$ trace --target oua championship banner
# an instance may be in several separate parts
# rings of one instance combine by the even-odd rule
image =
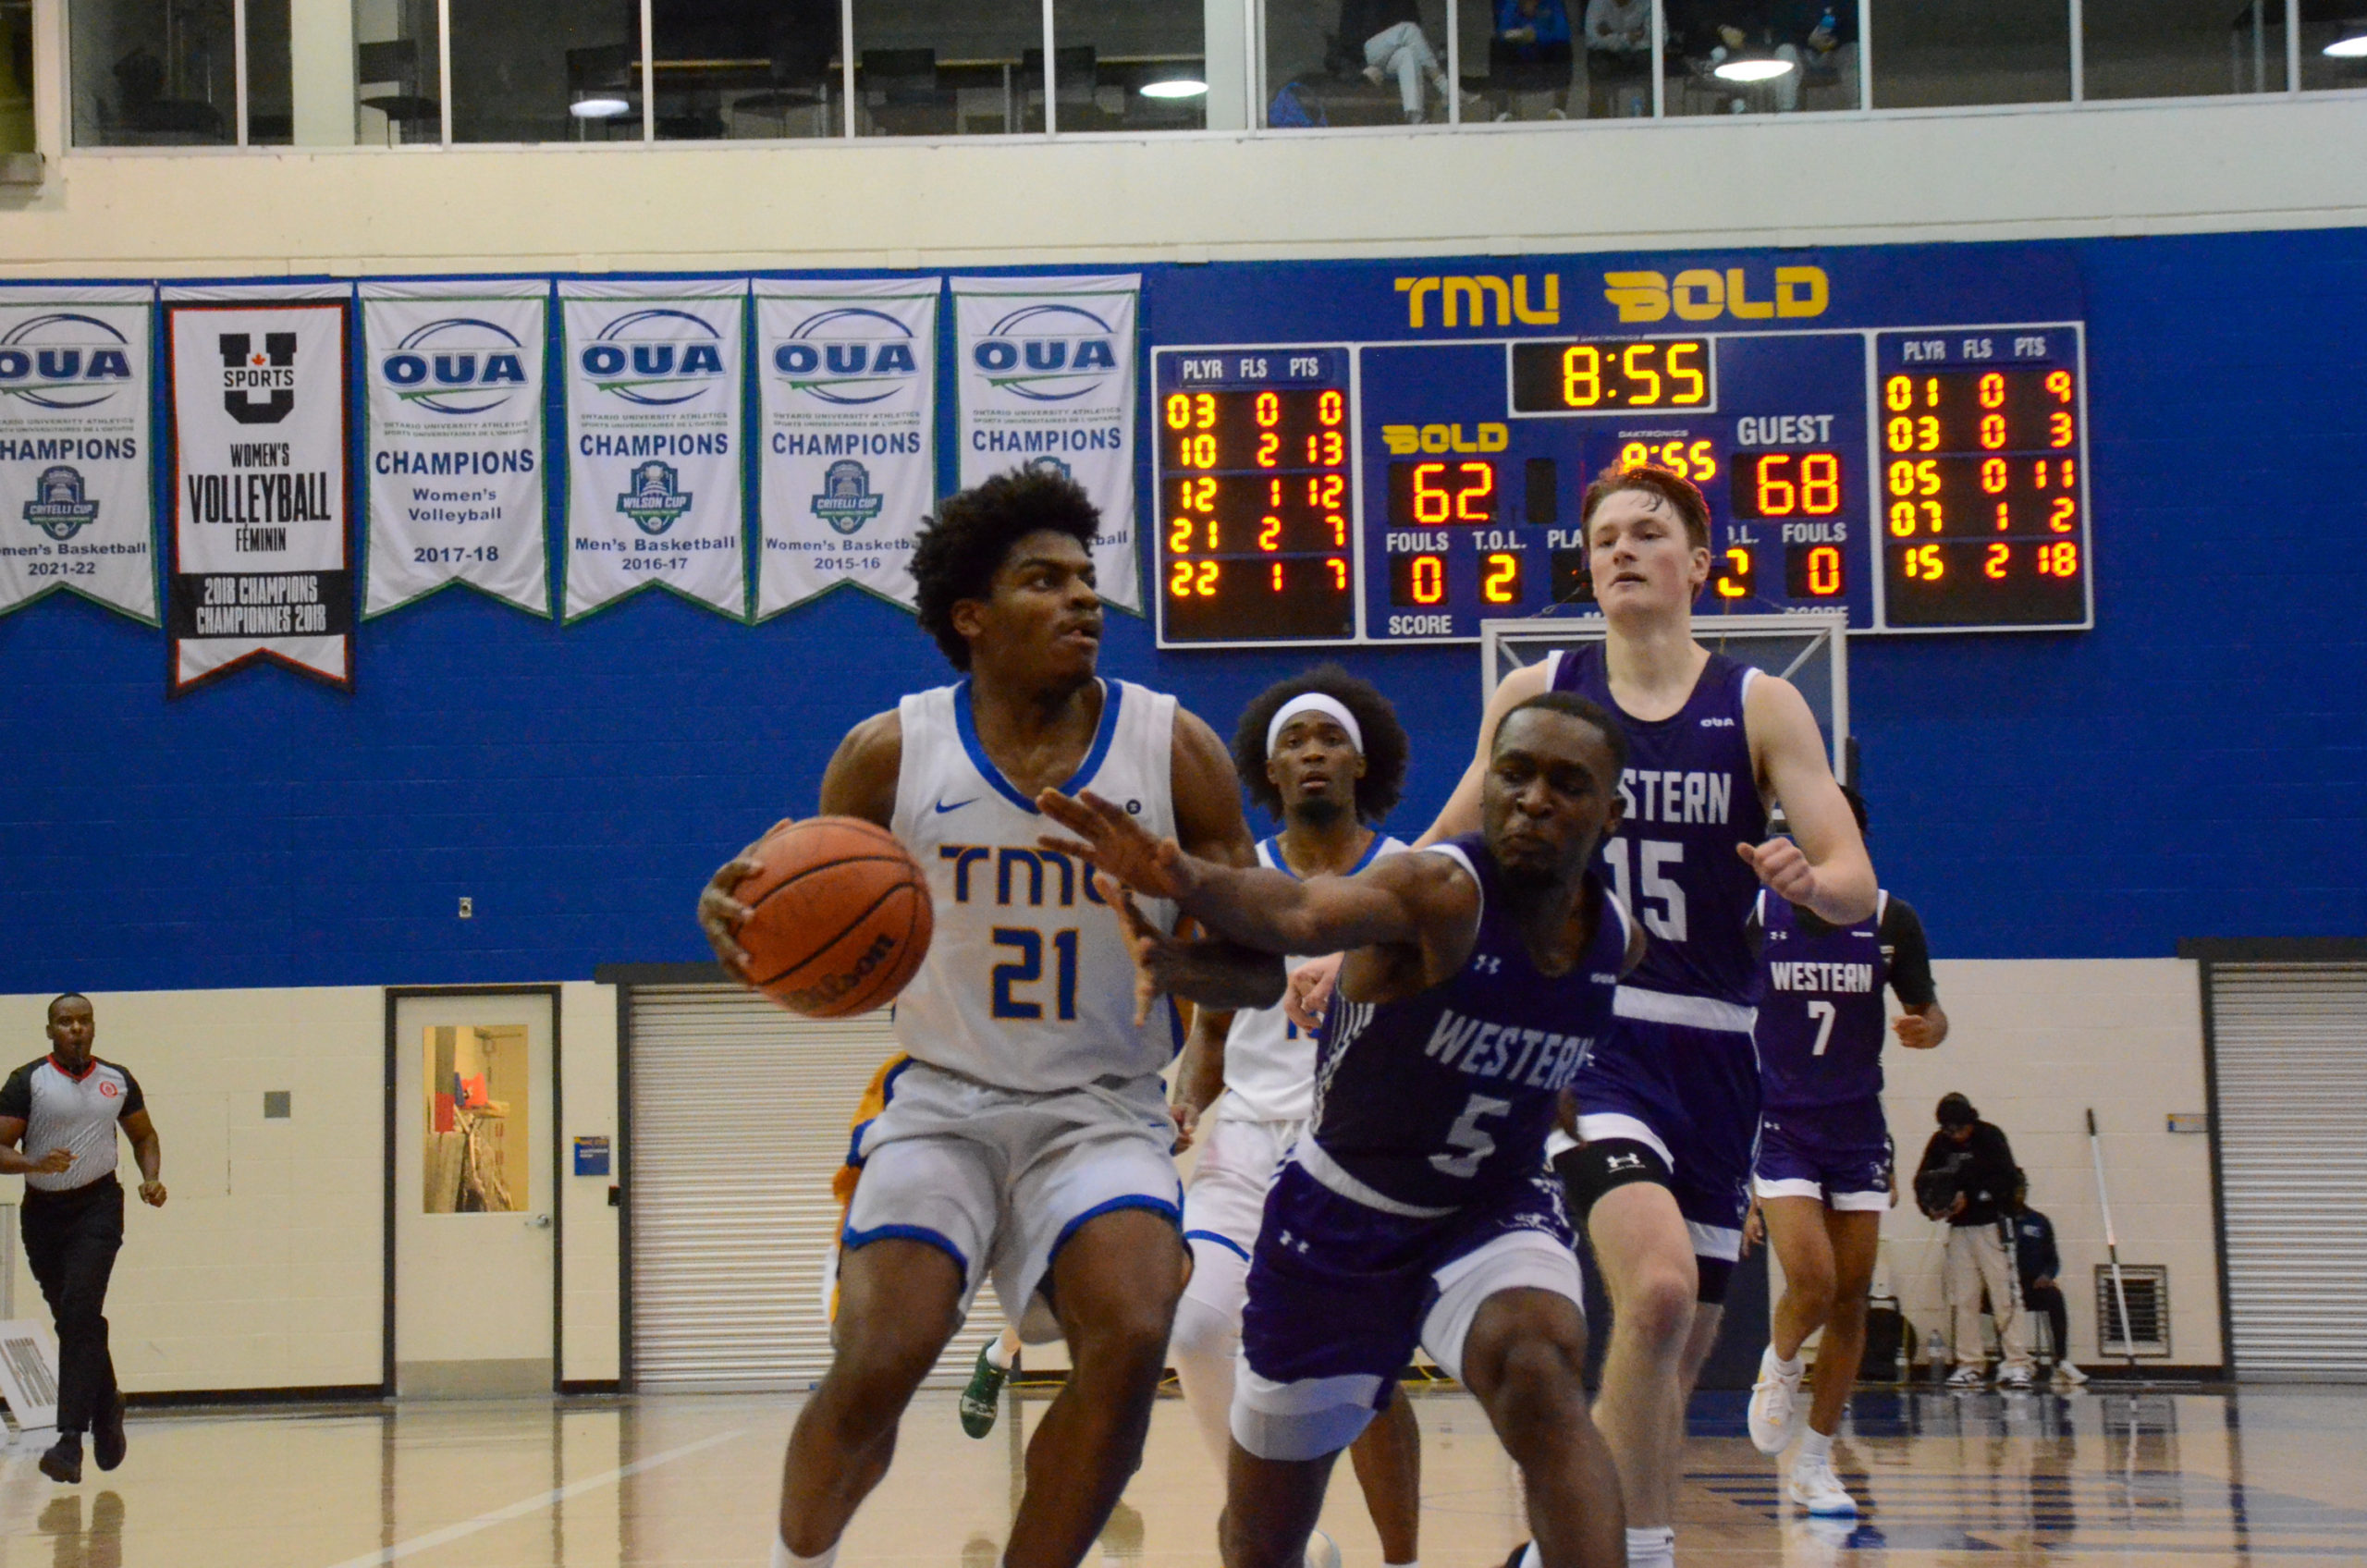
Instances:
[[[150,287],[37,287],[0,290],[0,614],[59,590],[75,593],[154,626],[158,621],[149,430],[152,388]]]
[[[746,614],[740,435],[743,404],[743,310],[750,284],[740,280],[564,280],[561,284],[570,496],[565,616],[576,619],[654,583],[740,619]]]
[[[550,614],[545,528],[545,440],[543,401],[549,285],[540,280],[364,283],[360,289],[366,385],[366,619],[386,613],[460,582],[539,616]]]
[[[868,280],[759,280],[755,283],[762,446],[759,455],[761,539],[756,615],[769,617],[845,582],[910,608],[916,599],[908,567],[915,535],[934,499],[937,314],[941,281],[934,277]]]
[[[354,601],[350,554],[347,405],[349,287],[302,297],[264,286],[251,289],[167,290],[164,315],[173,438],[174,559],[168,610],[173,693],[256,658],[274,659],[350,688]]]
[[[1134,274],[1097,276],[955,278],[961,484],[964,488],[1018,466],[1046,466],[1075,478],[1099,508],[1103,524],[1093,549],[1102,597],[1137,614],[1142,607],[1134,521],[1135,320],[1140,278]]]

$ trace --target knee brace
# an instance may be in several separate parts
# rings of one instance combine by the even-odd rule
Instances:
[[[1625,1139],[1606,1139],[1577,1145],[1556,1157],[1552,1163],[1563,1182],[1573,1219],[1583,1227],[1596,1202],[1616,1187],[1637,1182],[1649,1182],[1670,1188],[1674,1173],[1660,1154],[1644,1142]]]

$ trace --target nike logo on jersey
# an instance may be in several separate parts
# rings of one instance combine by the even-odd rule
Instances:
[[[946,802],[940,798],[934,805],[934,813],[943,814],[957,810],[975,802],[976,796],[963,801],[950,803]]]

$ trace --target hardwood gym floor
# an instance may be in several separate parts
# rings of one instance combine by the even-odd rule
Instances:
[[[135,1413],[126,1466],[65,1488],[43,1478],[21,1446],[0,1460],[0,1568],[630,1568],[766,1564],[779,1457],[797,1396],[714,1394],[565,1403],[432,1403],[295,1412]],[[1680,1519],[1679,1562],[1696,1565],[2028,1565],[2081,1557],[2188,1565],[2367,1562],[2367,1390],[2073,1395],[1860,1394],[1837,1457],[1868,1513],[1854,1527],[1810,1525],[1782,1503],[1776,1472],[1743,1438],[1739,1395],[1704,1395],[1697,1403]],[[1020,1456],[1010,1400],[1000,1429],[984,1442],[961,1436],[949,1390],[916,1400],[894,1471],[851,1531],[840,1559],[848,1567],[994,1568]],[[1425,1443],[1423,1562],[1429,1568],[1492,1568],[1522,1535],[1516,1485],[1475,1406],[1462,1394],[1417,1395]],[[1102,1540],[1102,1568],[1213,1568],[1219,1484],[1179,1402],[1159,1403],[1145,1464]],[[1379,1551],[1344,1464],[1325,1519],[1350,1568],[1378,1568]],[[1016,1405],[1022,1428],[1045,1408],[1034,1395]]]

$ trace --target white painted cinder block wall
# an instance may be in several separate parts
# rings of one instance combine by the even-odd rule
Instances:
[[[2093,1268],[2106,1260],[2103,1226],[2085,1124],[2089,1107],[2098,1115],[2110,1200],[2123,1263],[2167,1266],[2172,1319],[2171,1364],[2218,1366],[2223,1356],[2208,1137],[2166,1132],[2170,1113],[2201,1113],[2206,1107],[2198,965],[2187,961],[1941,961],[1934,972],[1952,1026],[1951,1039],[1935,1052],[1886,1051],[1887,1107],[1899,1162],[1902,1201],[1884,1221],[1884,1258],[1906,1313],[1924,1332],[1943,1324],[1940,1227],[1912,1208],[1911,1176],[1933,1131],[1937,1099],[1953,1089],[1968,1095],[1982,1116],[2005,1131],[2031,1182],[2031,1202],[2056,1224],[2074,1358],[2087,1364],[2097,1355]]]
[[[132,1200],[108,1305],[113,1352],[123,1386],[132,1392],[377,1385],[382,1378],[385,1140],[385,1002],[380,987],[92,993],[100,1026],[97,1054],[123,1063],[141,1082],[162,1143],[168,1206],[158,1211]],[[607,1207],[607,1181],[564,1177],[564,1377],[577,1381],[614,1378],[618,1372],[618,1212]],[[616,1133],[616,998],[612,988],[573,982],[562,989],[563,1136]],[[0,996],[0,1057],[7,1070],[43,1055],[45,996]],[[45,1309],[18,1248],[13,1285],[16,1314],[38,1318]],[[264,1119],[263,1094],[284,1088],[293,1096],[288,1120]],[[19,1202],[22,1179],[0,1176],[0,1201]],[[133,1170],[127,1141],[122,1170]]]
[[[157,1212],[134,1203],[108,1306],[118,1368],[128,1390],[151,1391],[377,1384],[381,1374],[384,993],[374,986],[312,989],[98,993],[99,1054],[122,1061],[141,1079],[164,1143],[170,1206]],[[1955,1034],[1938,1053],[1889,1052],[1890,1108],[1904,1171],[1919,1158],[1939,1095],[1959,1088],[2007,1133],[2062,1240],[2076,1356],[2094,1356],[2092,1268],[2104,1256],[2082,1112],[2098,1109],[2125,1261],[2169,1266],[2176,1363],[2214,1366],[2221,1358],[2207,1139],[2165,1132],[2167,1114],[2204,1107],[2197,974],[2192,963],[2168,960],[2093,962],[1941,961],[1937,974]],[[563,1177],[563,1377],[585,1382],[616,1378],[619,1360],[618,1211],[607,1206],[607,1180]],[[616,991],[580,981],[562,987],[562,1139],[616,1133]],[[1885,1222],[1890,1276],[1920,1328],[1940,1322],[1936,1229],[1902,1205]],[[41,1055],[43,997],[0,996],[0,1057],[8,1068]],[[41,1298],[19,1259],[15,1284],[18,1314],[38,1317]],[[263,1119],[263,1092],[285,1088],[294,1096],[288,1121]],[[15,1201],[21,1181],[0,1177],[0,1198]]]

